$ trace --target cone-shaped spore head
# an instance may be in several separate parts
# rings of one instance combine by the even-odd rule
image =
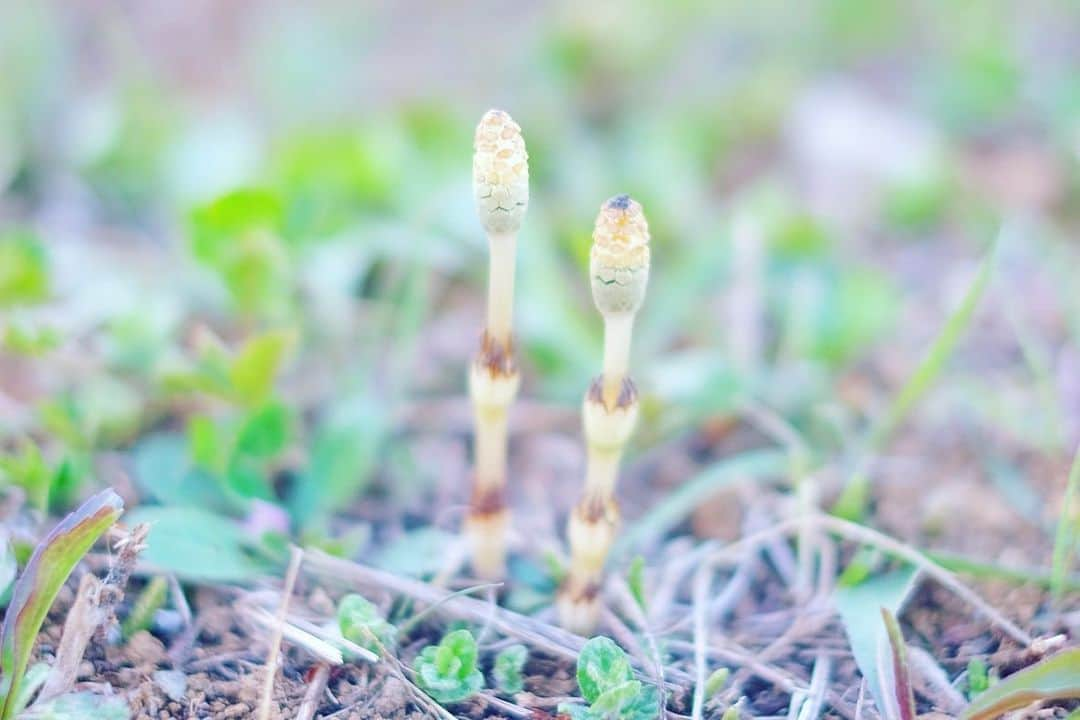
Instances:
[[[649,229],[641,205],[626,195],[618,195],[605,202],[596,218],[590,261],[590,272],[592,292],[595,304],[602,314],[617,313],[636,313],[644,299],[650,266]]]
[[[520,228],[529,201],[528,157],[520,128],[506,112],[494,109],[485,113],[476,129],[474,144],[473,176],[474,192],[479,217],[484,228],[491,233],[514,233]]]

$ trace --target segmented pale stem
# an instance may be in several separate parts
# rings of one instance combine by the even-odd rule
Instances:
[[[604,204],[597,219],[590,261],[590,277],[594,300],[605,321],[603,373],[587,394],[583,406],[583,421],[587,450],[586,476],[583,496],[568,522],[568,534],[571,550],[571,564],[566,582],[561,590],[558,603],[562,623],[568,629],[584,634],[592,631],[600,614],[599,593],[604,564],[616,533],[619,515],[614,493],[620,459],[636,424],[638,409],[636,392],[629,376],[629,360],[634,317],[643,302],[649,271],[648,227],[640,206],[627,196],[617,196]]]
[[[475,468],[473,494],[466,528],[472,542],[474,571],[484,578],[500,578],[505,572],[505,537],[508,520],[504,496],[507,472],[508,408],[517,394],[519,377],[514,360],[512,323],[516,245],[516,236],[528,205],[528,171],[527,154],[519,128],[505,111],[491,110],[484,115],[477,128],[474,143],[473,182],[478,216],[488,236],[489,264],[486,323],[480,350],[470,367],[469,386],[474,412],[475,438]]]

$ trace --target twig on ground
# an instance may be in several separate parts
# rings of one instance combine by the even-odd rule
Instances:
[[[700,566],[701,562],[720,546],[713,541],[707,541],[695,548],[687,541],[685,551],[682,546],[671,547],[687,538],[683,538],[667,545],[666,559],[661,570],[662,574],[650,599],[649,615],[654,623],[666,623],[675,597],[682,585],[684,579]]]
[[[812,521],[830,532],[838,534],[848,540],[876,547],[886,553],[905,560],[923,571],[965,601],[1020,644],[1027,646],[1033,642],[1031,636],[1018,627],[961,582],[951,573],[909,545],[870,528],[826,514],[818,514]],[[729,562],[748,545],[775,540],[798,531],[806,520],[798,518],[778,523],[772,527],[745,537],[719,550],[714,556],[714,561]]]
[[[798,720],[814,720],[820,714],[825,701],[825,697],[832,674],[832,664],[828,655],[819,654],[815,661],[811,676],[809,692],[797,716]]]
[[[282,637],[286,629],[286,618],[289,602],[298,576],[303,555],[303,550],[294,546],[290,550],[290,561],[285,578],[281,600],[275,620],[275,630],[271,641],[265,666],[266,673],[257,716],[258,720],[269,720],[278,661],[281,647]]]
[[[123,599],[125,590],[131,575],[135,568],[139,555],[145,548],[150,529],[149,524],[141,523],[125,534],[116,542],[114,547],[117,552],[116,560],[102,584],[99,601],[102,612],[106,614],[98,628],[98,642],[104,642],[105,625],[114,619],[115,608]]]
[[[296,720],[312,720],[318,709],[322,696],[326,690],[330,674],[330,665],[320,662],[305,692],[302,702],[297,711]]]
[[[492,707],[496,708],[504,714],[521,718],[532,718],[534,714],[532,710],[526,708],[502,699],[492,694],[484,693],[481,696],[486,703]]]
[[[60,643],[56,653],[56,659],[39,694],[39,701],[49,700],[70,691],[74,686],[78,671],[87,647],[97,629],[108,616],[99,604],[102,584],[92,573],[86,573],[81,579],[74,602],[68,611],[64,624]]]
[[[914,670],[913,674],[917,683],[920,693],[932,699],[940,709],[955,715],[967,705],[963,696],[950,682],[944,671],[934,658],[926,651],[919,647],[909,645],[907,649],[908,657]]]

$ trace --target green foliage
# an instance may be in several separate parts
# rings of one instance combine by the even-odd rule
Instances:
[[[254,337],[244,344],[227,369],[233,399],[244,406],[251,407],[267,402],[273,390],[275,381],[287,353],[294,343],[294,334],[286,331],[275,331]]]
[[[138,632],[149,629],[153,623],[155,613],[163,607],[166,601],[168,592],[168,582],[165,577],[155,575],[144,588],[136,600],[128,616],[122,624],[121,628],[124,639],[129,639]]]
[[[288,500],[289,509],[296,523],[303,528],[309,529],[320,525],[330,513],[339,508],[366,488],[376,465],[380,450],[390,429],[384,409],[365,396],[349,399],[328,409],[318,421],[310,448],[310,461]]]
[[[292,288],[288,250],[281,237],[284,226],[284,211],[279,197],[271,191],[259,188],[248,188],[229,192],[206,205],[195,209],[190,216],[191,247],[195,257],[218,274],[228,289],[238,310],[243,314],[280,315],[287,304]]]
[[[879,708],[896,706],[895,694],[891,691],[895,686],[879,673],[880,665],[879,650],[888,646],[889,638],[886,626],[882,620],[882,608],[894,614],[912,590],[917,573],[911,567],[886,574],[875,576],[857,585],[836,587],[833,594],[833,600],[841,619],[858,668],[867,683],[867,687]]]
[[[375,605],[359,594],[348,594],[339,602],[337,614],[339,629],[344,638],[357,645],[380,654],[384,649],[391,650],[396,646],[397,627],[385,620]]]
[[[986,662],[982,658],[974,657],[969,660],[967,667],[967,695],[969,700],[972,700],[979,695],[987,690],[991,684],[990,674]]]
[[[43,245],[33,234],[27,231],[13,230],[0,234],[0,308],[36,303],[47,298],[49,293],[49,280],[47,259]]]
[[[497,688],[503,693],[510,694],[521,692],[524,688],[523,670],[528,657],[528,650],[524,645],[516,644],[503,649],[495,657],[492,673]]]
[[[160,571],[175,573],[181,580],[197,582],[251,582],[270,570],[266,562],[261,561],[255,552],[257,548],[236,522],[199,507],[167,507],[145,506],[131,512],[129,520],[133,524],[145,522],[151,525],[147,548],[141,558],[148,566]]]
[[[440,703],[450,703],[464,701],[484,688],[484,677],[477,667],[478,647],[470,631],[462,629],[447,633],[438,644],[425,647],[417,658],[414,665],[419,687]]]
[[[0,607],[6,607],[9,598],[9,594],[17,574],[18,564],[14,548],[9,537],[4,536],[0,541]]]
[[[1011,675],[979,694],[960,715],[961,720],[989,720],[1012,710],[1018,709],[1040,700],[1080,699],[1080,648],[1071,648],[1044,659],[1033,665]]]
[[[357,130],[350,128],[317,130],[288,135],[274,154],[273,178],[282,196],[288,199],[283,212],[290,238],[323,238],[343,230],[363,212],[386,207],[399,183],[396,153],[392,143],[373,130]]]
[[[98,493],[61,521],[37,546],[17,582],[0,631],[0,665],[3,669],[6,691],[0,716],[2,720],[13,718],[19,709],[16,705],[20,698],[24,676],[35,640],[47,613],[60,589],[76,565],[100,536],[118,519],[123,509],[123,501],[110,489]]]
[[[61,341],[59,334],[51,328],[45,327],[35,327],[27,323],[20,322],[16,319],[12,319],[8,323],[4,331],[0,347],[13,354],[28,357],[37,358],[42,357],[59,346]]]
[[[6,482],[20,487],[26,492],[27,500],[36,508],[42,511],[47,510],[50,490],[57,473],[56,469],[50,468],[39,448],[33,441],[26,439],[21,444],[18,450],[0,457],[0,476]]]
[[[658,695],[655,688],[643,686],[641,682],[636,680],[629,660],[625,652],[609,638],[599,636],[589,640],[579,654],[577,665],[577,681],[587,706],[562,704],[559,709],[577,720],[655,720],[660,714]]]
[[[631,593],[635,601],[643,611],[647,610],[645,590],[644,573],[645,562],[643,556],[637,555],[631,561],[627,576],[627,582]]]
[[[714,696],[724,688],[730,676],[730,670],[726,667],[720,667],[713,671],[706,680],[704,692],[706,700]]]
[[[913,688],[907,656],[907,648],[898,622],[895,616],[889,609],[882,607],[880,611],[885,628],[892,660],[891,669],[891,675],[892,695],[899,713],[899,720],[916,720],[916,709]]]

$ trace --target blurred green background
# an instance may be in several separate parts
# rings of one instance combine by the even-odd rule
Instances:
[[[599,364],[602,331],[584,282],[592,222],[603,199],[625,191],[643,203],[653,232],[653,274],[635,341],[634,371],[647,402],[638,450],[647,450],[755,402],[771,408],[805,435],[819,463],[844,454],[855,432],[887,402],[943,322],[1005,221],[1024,229],[999,250],[999,277],[981,331],[936,405],[939,416],[998,433],[1021,448],[1058,448],[1078,434],[1075,342],[1080,323],[1069,267],[1075,267],[1080,139],[1080,8],[1063,2],[814,2],[381,3],[193,2],[4,3],[0,11],[0,326],[0,473],[41,507],[65,508],[91,479],[128,478],[143,501],[254,521],[260,530],[325,533],[326,518],[381,478],[382,492],[399,497],[439,484],[413,440],[416,409],[449,397],[461,401],[447,432],[464,441],[464,372],[481,323],[487,249],[471,203],[472,126],[489,106],[507,109],[522,127],[530,155],[532,200],[519,247],[517,322],[529,399],[564,410],[564,432],[574,433],[573,409]]]

